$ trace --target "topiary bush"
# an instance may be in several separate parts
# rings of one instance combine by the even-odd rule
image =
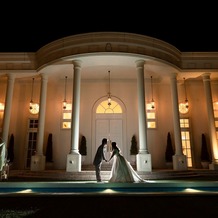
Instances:
[[[206,143],[206,138],[205,134],[202,134],[202,138],[201,153],[201,161],[210,162],[211,160],[210,155],[208,150],[207,141]]]
[[[138,149],[136,137],[134,134],[132,137],[131,143],[130,154],[131,155],[137,155],[138,153]]]
[[[165,158],[166,162],[172,162],[173,160],[174,151],[172,143],[171,136],[170,132],[168,132],[167,137],[167,142],[165,154]]]
[[[46,150],[46,162],[53,162],[53,143],[52,138],[52,134],[51,132],[48,136],[48,138]]]
[[[88,155],[87,154],[87,151],[86,138],[87,137],[83,136],[82,135],[80,144],[79,149],[79,153],[84,156]]]

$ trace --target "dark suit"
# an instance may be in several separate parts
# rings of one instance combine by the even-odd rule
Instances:
[[[106,147],[107,141],[108,140],[104,139],[103,138],[102,143],[98,148],[96,153],[95,156],[93,163],[94,167],[95,165],[96,177],[97,181],[100,182],[101,180],[101,175],[100,175],[102,160],[103,160],[107,161],[105,157],[104,150],[105,145]]]

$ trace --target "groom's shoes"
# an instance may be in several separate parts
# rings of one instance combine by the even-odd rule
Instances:
[[[97,180],[97,182],[102,182],[102,180]]]

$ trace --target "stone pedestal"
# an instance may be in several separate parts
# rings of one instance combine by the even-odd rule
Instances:
[[[31,171],[41,171],[45,170],[45,156],[43,155],[35,155],[31,157],[31,168],[30,166]]]
[[[142,154],[140,153],[136,155],[136,170],[139,171],[146,172],[150,172],[152,171],[151,156],[150,154]]]
[[[173,169],[175,170],[179,170],[183,171],[184,170],[188,170],[187,165],[187,160],[185,155],[174,155],[173,158]]]
[[[80,172],[81,170],[81,156],[78,152],[78,154],[76,153],[72,154],[68,154],[67,158],[66,171],[69,172]]]

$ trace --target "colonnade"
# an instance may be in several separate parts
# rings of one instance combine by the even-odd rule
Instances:
[[[136,60],[137,82],[138,111],[139,139],[139,153],[137,156],[136,165],[138,171],[152,171],[152,158],[148,150],[147,139],[147,128],[145,95],[144,78],[144,72],[145,60]],[[81,171],[81,156],[78,151],[79,133],[80,102],[80,92],[81,78],[82,62],[76,59],[73,63],[73,90],[72,101],[74,106],[72,111],[71,142],[69,154],[67,155],[66,172],[76,172]],[[44,133],[47,89],[48,75],[42,72],[41,76],[40,105],[37,140],[36,153],[31,159],[31,171],[40,171],[45,169],[45,157],[43,154],[43,149]],[[175,154],[173,157],[173,168],[176,170],[187,170],[186,156],[182,153],[182,145],[180,125],[180,119],[178,105],[177,76],[177,74],[169,74],[172,99],[173,115],[175,142]],[[217,144],[215,123],[211,90],[210,83],[210,74],[202,74],[204,85],[209,123],[209,128],[213,159],[210,169],[218,169],[218,148]],[[3,120],[3,127],[2,138],[7,144],[8,138],[10,119],[11,109],[13,94],[14,83],[16,75],[11,73],[8,76],[6,96]]]

